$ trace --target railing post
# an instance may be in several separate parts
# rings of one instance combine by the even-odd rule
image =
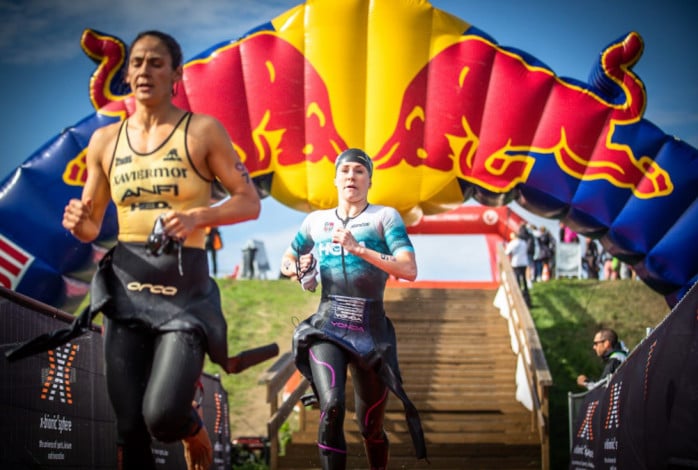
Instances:
[[[297,385],[280,405],[278,396],[296,370],[292,352],[286,352],[268,369],[260,377],[257,383],[266,385],[267,393],[267,401],[270,406],[270,417],[267,423],[267,432],[270,445],[270,470],[277,470],[278,462],[280,447],[279,440],[279,431],[282,425],[293,411],[300,398],[310,384],[305,378],[301,378]]]

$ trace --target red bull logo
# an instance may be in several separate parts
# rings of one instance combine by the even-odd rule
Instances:
[[[668,195],[674,189],[669,174],[649,157],[635,157],[632,147],[612,141],[616,127],[638,121],[644,112],[645,98],[643,85],[628,71],[642,53],[642,40],[637,34],[631,32],[623,42],[614,45],[604,52],[602,62],[607,75],[623,90],[624,102],[618,105],[610,103],[591,92],[557,78],[550,70],[528,64],[519,55],[502,50],[481,37],[469,36],[435,56],[410,83],[406,91],[395,130],[376,156],[377,169],[386,169],[403,162],[412,167],[426,166],[437,170],[455,173],[459,178],[498,193],[511,191],[517,184],[527,181],[537,159],[553,158],[562,172],[581,180],[604,180],[615,186],[630,189],[639,199]],[[440,77],[438,82],[428,80],[434,76]]]
[[[121,100],[127,92],[127,87],[121,77],[117,77],[124,69],[126,58],[126,45],[115,37],[103,34],[93,30],[88,29],[83,32],[81,39],[81,46],[83,50],[98,66],[90,85],[90,100],[96,111],[114,101]]]
[[[87,149],[85,149],[74,158],[69,161],[63,173],[63,180],[66,185],[73,186],[84,186],[87,179],[87,172],[86,153]]]
[[[276,165],[287,167],[305,162],[316,163],[324,159],[331,161],[346,145],[333,123],[328,90],[325,83],[302,53],[290,44],[268,31],[249,36],[243,44],[237,43],[214,52],[208,59],[195,60],[186,66],[187,79],[196,80],[205,73],[210,74],[210,59],[215,57],[215,66],[231,70],[224,82],[217,84],[215,94],[223,93],[225,100],[212,100],[210,96],[189,95],[189,105],[198,109],[204,109],[234,125],[229,126],[231,137],[245,164],[252,175],[274,170]],[[298,84],[303,84],[303,92],[299,92]],[[243,47],[246,61],[242,62]]]
[[[561,171],[581,181],[603,180],[645,199],[667,195],[674,189],[669,173],[648,156],[636,157],[631,146],[613,141],[616,128],[641,120],[646,100],[643,84],[630,70],[644,49],[640,36],[633,32],[622,41],[609,47],[601,57],[605,75],[622,91],[623,100],[617,105],[586,89],[558,78],[549,69],[527,63],[520,55],[501,49],[481,36],[466,36],[434,56],[406,87],[395,128],[375,156],[377,171],[393,168],[402,162],[412,168],[424,167],[443,172],[496,193],[505,193],[528,180],[537,159],[553,158]],[[316,69],[297,48],[273,32],[258,32],[239,42],[228,44],[186,64],[184,92],[174,99],[180,106],[217,116],[227,127],[234,145],[253,177],[304,163],[331,162],[347,145],[334,124],[329,88]],[[108,103],[103,112],[129,114],[133,100],[106,93],[113,68],[123,63],[123,49],[97,35],[101,42],[82,40],[95,59],[104,55],[91,91],[95,103]],[[66,171],[65,181],[75,181],[81,161],[74,161]],[[186,86],[207,81],[205,89]]]

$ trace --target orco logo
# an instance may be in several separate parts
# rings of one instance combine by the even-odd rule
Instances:
[[[133,281],[127,284],[127,289],[131,291],[135,291],[140,292],[144,290],[148,290],[152,294],[156,295],[173,296],[177,294],[177,288],[173,286],[156,285],[148,283],[142,283]]]

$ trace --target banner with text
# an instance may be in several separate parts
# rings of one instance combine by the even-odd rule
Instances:
[[[72,316],[9,290],[0,287],[0,414],[0,434],[3,438],[0,448],[0,466],[3,470],[64,468],[77,469],[116,469],[116,429],[114,415],[106,392],[101,333],[95,329],[56,349],[13,362],[6,361],[4,353],[20,342],[50,331],[65,327],[72,320]],[[214,469],[230,469],[231,451],[227,394],[216,377],[205,374],[202,378],[204,392],[202,403],[204,420],[214,446]],[[167,444],[154,442],[153,451],[158,469],[186,469],[181,443]]]

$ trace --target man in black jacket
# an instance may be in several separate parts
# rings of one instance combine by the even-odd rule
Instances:
[[[591,390],[607,380],[607,377],[614,373],[621,364],[627,357],[627,351],[624,346],[619,340],[616,332],[609,328],[602,328],[596,332],[592,346],[597,355],[602,359],[605,365],[604,369],[600,377],[597,381],[592,381],[585,375],[579,375],[576,382],[581,386]]]

